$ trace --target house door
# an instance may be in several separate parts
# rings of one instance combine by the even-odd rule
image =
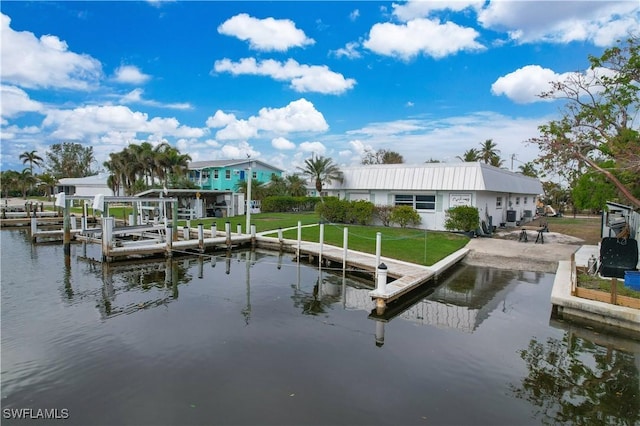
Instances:
[[[240,170],[240,179],[241,181],[245,180],[245,172],[244,170]]]

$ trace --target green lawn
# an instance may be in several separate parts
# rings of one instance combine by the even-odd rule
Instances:
[[[460,234],[405,228],[349,225],[349,249],[375,254],[376,242],[376,233],[380,232],[382,236],[381,251],[383,256],[423,265],[432,265],[452,253],[465,246],[470,239]],[[278,228],[297,228],[298,221],[305,225],[319,223],[319,216],[314,212],[301,212],[299,213],[263,213],[251,215],[251,223],[255,225],[257,232],[273,230],[275,235]],[[225,230],[225,222],[230,221],[232,233],[236,231],[238,224],[242,225],[243,233],[246,223],[245,215],[228,218],[210,218],[193,220],[189,221],[192,228],[202,224],[208,229],[214,221],[218,230]],[[325,224],[324,243],[332,245],[342,247],[343,243],[343,229],[345,225],[339,224]],[[319,242],[319,225],[302,229],[302,240]],[[122,219],[132,211],[131,207],[110,207],[110,215],[118,219]],[[292,239],[297,239],[297,229],[284,231],[283,238]],[[73,208],[71,213],[82,214],[82,208]],[[177,225],[181,227],[186,225],[186,221],[180,220]]]
[[[381,255],[413,263],[425,265],[431,265],[466,245],[469,239],[463,235],[441,232],[385,227],[348,225],[348,245],[349,249],[375,254],[376,246],[376,233],[381,232]],[[345,225],[339,224],[325,224],[324,231],[324,243],[340,247],[343,247],[343,229]],[[302,228],[302,239],[306,241],[319,242],[320,227]],[[297,228],[283,233],[283,238],[292,239],[297,239]]]

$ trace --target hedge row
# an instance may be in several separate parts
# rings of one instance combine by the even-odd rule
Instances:
[[[305,211],[313,211],[316,204],[320,201],[315,197],[303,197],[281,196],[272,196],[264,198],[261,202],[261,212],[282,212]]]

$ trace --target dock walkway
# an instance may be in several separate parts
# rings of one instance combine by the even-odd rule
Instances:
[[[464,247],[431,266],[425,266],[402,261],[388,257],[380,256],[380,262],[386,264],[388,277],[395,279],[386,284],[383,291],[377,288],[369,293],[372,299],[382,300],[386,303],[393,301],[424,283],[437,277],[466,256],[469,250]],[[321,252],[319,243],[301,241],[300,246],[301,255],[321,257],[320,262],[328,260],[341,264],[344,260],[344,248],[323,244]],[[358,251],[348,250],[345,264],[350,268],[355,268],[375,273],[377,268],[375,255]],[[282,248],[286,248],[290,251],[297,251],[298,244],[297,240],[272,238],[258,235],[258,246],[262,243],[272,246],[279,244]]]

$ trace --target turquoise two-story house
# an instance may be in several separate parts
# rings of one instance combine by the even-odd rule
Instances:
[[[284,170],[278,168],[259,160],[245,159],[240,160],[236,159],[231,159],[227,160],[198,161],[189,163],[188,167],[189,171],[189,179],[203,190],[226,191],[236,192],[239,184],[247,180],[250,169],[252,178],[266,184],[271,180],[273,175],[281,177]]]

